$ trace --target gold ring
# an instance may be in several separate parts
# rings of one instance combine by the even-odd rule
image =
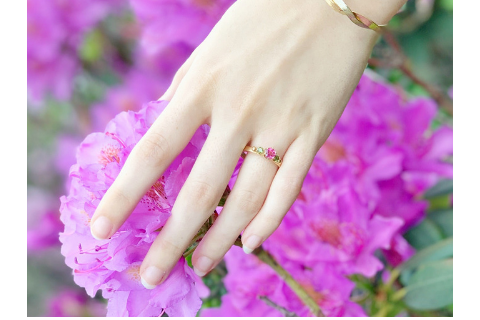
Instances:
[[[267,159],[271,160],[272,161],[279,167],[281,166],[282,162],[282,161],[273,148],[267,148],[251,146],[246,146],[243,151],[246,152],[244,153],[249,152],[257,154],[263,156]]]

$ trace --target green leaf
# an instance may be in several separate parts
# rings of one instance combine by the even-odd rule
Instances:
[[[453,193],[453,180],[451,179],[445,179],[440,181],[434,186],[430,189],[425,192],[424,197],[424,198],[428,199],[440,196],[447,195]]]
[[[439,226],[442,231],[443,235],[446,237],[452,237],[453,235],[453,210],[454,209],[450,208],[449,209],[445,209],[434,211],[428,213],[428,217]]]
[[[421,266],[415,274],[411,277],[409,284],[406,288],[406,294],[404,298],[404,301],[410,308],[418,310],[433,310],[445,307],[453,303],[453,260],[447,260],[431,262]]]
[[[188,264],[191,268],[193,268],[192,259],[193,254],[191,254],[189,255],[185,258]]]
[[[439,6],[445,10],[449,11],[453,11],[453,0],[439,0]]]
[[[417,267],[428,262],[436,261],[447,258],[453,257],[453,238],[449,238],[439,242],[420,251],[415,254],[414,256],[399,267],[401,271],[400,281],[405,285],[408,285],[412,274]]]
[[[451,208],[451,202],[450,195],[448,194],[446,195],[440,196],[429,199],[429,210],[432,211]]]
[[[407,241],[414,247],[418,250],[423,249],[437,242],[438,242],[444,238],[442,232],[441,228],[428,217],[427,217],[418,225],[408,231],[404,236]]]
[[[94,30],[88,34],[87,34],[79,50],[79,54],[82,60],[88,62],[92,62],[96,61],[102,57],[103,51],[103,44],[104,38],[99,30]]]

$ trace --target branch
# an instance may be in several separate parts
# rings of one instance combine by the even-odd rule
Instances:
[[[284,308],[285,307],[280,306],[265,296],[258,296],[259,299],[263,301],[268,305],[279,311],[281,313],[286,317],[299,317],[293,312],[291,312]]]
[[[385,31],[383,35],[385,40],[393,50],[393,55],[384,61],[380,59],[374,58],[369,58],[369,64],[373,66],[388,68],[397,68],[415,83],[425,89],[433,99],[437,102],[440,107],[446,111],[449,115],[453,117],[453,101],[442,91],[437,87],[419,78],[411,69],[408,63],[408,59],[402,50],[400,45],[391,31]]]

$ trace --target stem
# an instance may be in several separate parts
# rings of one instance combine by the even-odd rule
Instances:
[[[310,310],[314,316],[325,316],[316,302],[296,280],[282,267],[278,263],[271,254],[266,251],[261,247],[258,247],[253,253],[262,261],[274,269],[274,270],[296,294],[300,299]],[[191,244],[188,249],[184,252],[183,256],[186,258],[194,252],[199,243],[199,241],[208,231],[213,224],[219,214],[215,211],[213,215],[209,217],[197,234],[192,240]],[[240,235],[235,241],[234,245],[241,247],[243,246],[241,240]],[[227,186],[224,195],[226,199],[230,192],[230,188]],[[282,307],[276,305],[277,310]],[[268,304],[265,299],[261,299]],[[274,304],[272,301],[268,300],[269,301]]]
[[[323,317],[324,315],[317,303],[315,301],[295,279],[282,267],[278,263],[271,254],[266,251],[261,247],[259,247],[253,252],[259,259],[267,264],[275,270],[276,272],[295,293],[303,302],[310,310],[314,316],[319,316]]]
[[[183,257],[186,258],[195,251],[195,250],[198,245],[198,243],[194,243],[191,247],[184,252]]]
[[[286,317],[299,317],[293,312],[288,311],[285,307],[280,306],[265,296],[258,296],[259,299],[263,301],[268,305],[272,307],[280,312]]]
[[[405,288],[403,288],[399,290],[392,295],[391,300],[396,302],[404,298],[407,292],[407,289]]]
[[[388,280],[385,284],[385,289],[389,289],[391,288],[393,284],[397,279],[400,275],[400,270],[397,268],[396,268],[391,271],[390,276]]]
[[[385,317],[392,308],[392,305],[388,304],[387,304],[380,308],[380,310],[372,317]]]

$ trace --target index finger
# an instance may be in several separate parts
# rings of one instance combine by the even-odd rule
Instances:
[[[99,240],[111,237],[124,223],[144,195],[157,180],[174,159],[186,146],[197,129],[204,121],[200,108],[189,108],[187,104],[178,104],[174,98],[164,110],[134,148],[128,157],[123,168],[100,202],[91,220],[91,232],[93,237]]]

